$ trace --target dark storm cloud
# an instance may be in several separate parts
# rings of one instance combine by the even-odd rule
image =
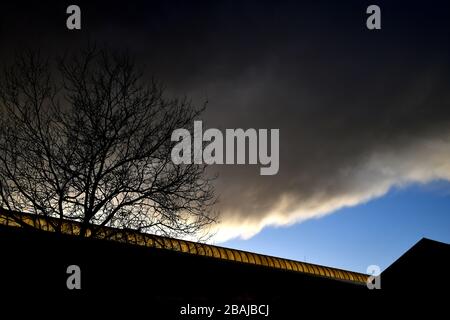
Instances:
[[[221,240],[235,236],[250,236],[268,225],[284,225],[329,213],[343,206],[355,205],[386,193],[392,186],[450,178],[449,155],[450,103],[449,22],[450,10],[444,2],[436,2],[433,7],[410,1],[391,3],[378,2],[382,10],[382,31],[370,32],[365,27],[365,9],[369,3],[354,1],[345,3],[252,2],[187,2],[162,1],[119,4],[101,3],[95,5],[81,2],[83,20],[80,33],[65,31],[65,4],[33,6],[33,11],[9,7],[1,26],[2,57],[10,57],[14,48],[27,45],[41,47],[45,52],[74,48],[89,40],[119,48],[128,48],[146,66],[146,70],[167,84],[169,94],[190,96],[198,103],[209,100],[205,116],[208,127],[227,128],[280,128],[280,170],[277,176],[260,176],[258,166],[216,166],[211,169],[220,173],[217,185],[220,201],[218,207],[223,215],[217,239]]]

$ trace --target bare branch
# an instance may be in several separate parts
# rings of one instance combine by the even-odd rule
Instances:
[[[187,99],[169,99],[164,96],[163,86],[154,80],[146,81],[129,55],[90,48],[79,54],[58,59],[56,66],[43,59],[39,53],[28,52],[19,56],[13,66],[5,68],[0,83],[0,206],[11,211],[22,211],[49,217],[74,220],[82,223],[80,235],[85,237],[87,228],[92,225],[120,227],[173,236],[195,235],[217,219],[211,210],[215,197],[211,181],[206,175],[204,165],[174,165],[170,159],[172,146],[171,135],[176,128],[189,127],[205,108],[195,109]]]

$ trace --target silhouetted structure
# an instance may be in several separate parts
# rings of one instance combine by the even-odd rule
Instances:
[[[307,263],[259,254],[194,242],[137,232],[133,230],[104,227],[100,227],[91,225],[87,230],[87,235],[91,235],[91,230],[95,228],[95,240],[112,240],[117,242],[146,247],[153,249],[162,249],[187,254],[223,260],[230,262],[235,262],[301,273],[335,280],[339,280],[349,282],[356,284],[365,284],[368,275],[359,273]],[[8,212],[0,213],[0,225],[35,231],[57,232],[53,229],[53,225],[61,225],[61,229],[57,233],[61,232],[66,235],[73,236],[79,234],[79,230],[83,225],[72,221],[64,221],[61,223],[54,223],[47,217],[43,218],[39,216],[21,213]]]
[[[0,217],[0,245],[2,254],[0,290],[3,296],[11,300],[32,302],[43,298],[58,302],[59,307],[71,307],[75,304],[104,299],[111,306],[119,303],[135,312],[152,315],[159,313],[164,315],[163,319],[178,319],[180,308],[185,305],[220,306],[227,304],[269,304],[271,308],[271,319],[284,319],[288,316],[311,311],[318,315],[344,313],[371,305],[382,305],[383,293],[393,288],[402,289],[405,283],[413,287],[413,283],[426,283],[429,279],[436,281],[431,270],[449,259],[449,245],[423,239],[382,274],[382,290],[368,290],[365,284],[368,275],[295,261],[209,245],[139,233],[135,231],[104,228],[96,233],[97,238],[86,238],[70,235],[79,226],[73,222],[63,223],[63,233],[49,232],[49,225],[40,217],[16,213],[13,220],[10,214],[2,213]],[[69,265],[77,265],[81,267],[82,290],[69,290],[66,286],[67,275],[66,270]],[[131,308],[142,303],[146,305],[145,309]],[[416,270],[422,270],[427,276],[410,277],[412,275],[424,275]],[[213,319],[229,319],[216,314]],[[449,280],[439,279],[444,286]],[[327,307],[322,307],[323,302],[327,302]]]
[[[397,260],[388,267],[381,275],[382,281],[382,288],[391,291],[408,291],[410,294],[415,293],[420,294],[426,292],[433,292],[437,285],[441,285],[444,288],[449,286],[450,282],[444,274],[450,267],[450,245],[440,242],[423,238],[412,247]]]

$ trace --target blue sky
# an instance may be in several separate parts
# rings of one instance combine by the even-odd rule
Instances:
[[[327,216],[287,227],[267,228],[249,240],[232,240],[221,244],[224,246],[335,267],[361,272],[366,272],[367,266],[372,264],[379,265],[383,270],[399,257],[409,248],[423,237],[450,243],[450,183],[439,181],[424,185],[415,185],[404,188],[397,188],[392,190],[385,196],[354,207],[341,209]]]

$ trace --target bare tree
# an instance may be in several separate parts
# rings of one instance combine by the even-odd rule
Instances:
[[[38,53],[30,52],[20,55],[13,65],[5,68],[0,85],[0,207],[11,212],[26,212],[46,217],[56,231],[61,231],[61,222],[66,219],[81,222],[80,236],[95,235],[96,226],[109,226],[173,236],[196,235],[216,219],[211,210],[215,197],[211,181],[205,173],[205,167],[197,165],[174,165],[171,160],[171,150],[174,144],[171,140],[172,130],[179,128],[190,128],[193,121],[204,108],[195,109],[187,99],[167,99],[162,86],[154,80],[146,81],[129,55],[89,48],[74,55],[55,60],[55,65]]]

